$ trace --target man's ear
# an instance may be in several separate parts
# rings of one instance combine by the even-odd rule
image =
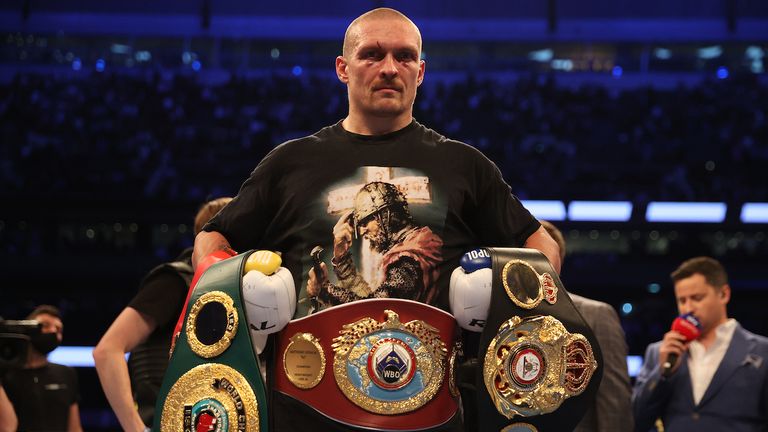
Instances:
[[[335,67],[337,76],[340,81],[346,84],[349,80],[347,70],[347,63],[343,56],[337,56],[335,63]]]
[[[417,86],[420,86],[424,79],[425,73],[425,62],[424,60],[420,60],[420,66],[419,64],[420,69],[417,80]]]
[[[727,283],[721,287],[720,291],[720,295],[721,301],[725,304],[726,304],[730,301],[731,291],[730,287]]]

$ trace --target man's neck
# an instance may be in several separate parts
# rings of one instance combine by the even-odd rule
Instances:
[[[45,356],[35,351],[30,350],[27,361],[25,367],[26,369],[38,368],[44,366],[48,363],[46,354]]]
[[[383,135],[403,129],[410,124],[413,119],[410,112],[406,115],[402,115],[394,118],[388,117],[367,117],[355,114],[351,112],[342,122],[342,127],[349,132],[361,135],[376,136]]]
[[[698,340],[702,345],[705,349],[709,349],[715,341],[717,337],[717,329],[723,324],[727,322],[727,317],[726,317],[713,326],[699,337]]]

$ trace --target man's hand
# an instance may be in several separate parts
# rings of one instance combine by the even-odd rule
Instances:
[[[318,279],[316,276],[314,267],[309,270],[308,274],[309,276],[307,284],[307,294],[311,297],[317,297],[320,293],[323,284],[328,278],[328,274],[327,267],[325,263],[320,263],[320,267],[322,271],[322,274],[318,281]]]
[[[666,362],[670,354],[676,354],[678,361],[672,366],[671,373],[675,372],[681,363],[679,360],[682,357],[683,353],[687,351],[689,342],[686,342],[686,337],[679,332],[671,330],[664,335],[659,351],[659,364],[662,365]]]
[[[201,231],[195,238],[194,248],[192,258],[192,265],[195,270],[199,262],[214,252],[219,251],[225,251],[228,255],[232,256],[236,254],[236,252],[232,250],[228,241],[222,234],[214,231],[209,232]]]
[[[352,221],[353,211],[351,210],[344,213],[336,224],[333,229],[334,243],[334,258],[337,259],[346,254],[350,247],[354,236],[354,227]]]

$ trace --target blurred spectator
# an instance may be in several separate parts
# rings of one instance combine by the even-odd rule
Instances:
[[[0,432],[15,432],[18,427],[18,420],[12,405],[0,381]]]
[[[137,294],[115,320],[95,348],[93,354],[97,370],[104,392],[124,431],[143,431],[153,423],[155,402],[167,367],[173,329],[182,310],[193,274],[191,263],[192,248],[187,248],[174,261],[156,267],[145,277]],[[194,234],[199,233],[205,223],[232,199],[225,197],[210,201],[201,207],[194,219]],[[125,362],[125,354],[131,352],[129,362]]]
[[[73,368],[48,362],[47,355],[62,343],[63,325],[58,308],[48,305],[41,305],[33,310],[26,319],[38,321],[41,325],[41,334],[31,337],[27,360],[24,368],[7,371],[2,378],[2,384],[18,418],[18,431],[60,431],[77,432],[82,431],[78,403],[79,399],[78,376]]]
[[[553,78],[543,75],[503,82],[470,77],[450,83],[426,83],[415,104],[415,116],[452,136],[472,144],[498,163],[507,180],[523,198],[535,190],[537,198],[723,201],[768,201],[761,168],[768,160],[766,123],[768,89],[753,74],[668,90],[643,87],[612,92],[592,85],[574,89],[558,87]],[[313,132],[343,117],[345,108],[337,80],[308,74],[299,77],[274,75],[246,80],[237,76],[216,87],[181,75],[143,77],[96,74],[87,79],[63,79],[39,75],[19,75],[12,83],[0,86],[0,135],[4,143],[0,171],[3,194],[13,196],[88,195],[201,201],[207,193],[226,193],[236,188],[244,174],[277,143]],[[215,175],[201,176],[204,167],[213,162],[229,167]],[[309,91],[316,96],[311,102],[302,99]],[[555,174],[561,182],[545,181]]]
[[[603,375],[594,404],[587,412],[574,431],[579,432],[594,432],[631,431],[633,427],[632,412],[630,403],[631,389],[626,360],[628,349],[623,330],[617,314],[613,307],[609,304],[577,295],[569,292],[572,301],[592,330],[600,345],[603,357]],[[560,247],[561,262],[563,262],[566,254],[566,243],[561,231],[550,222],[541,220],[541,224]]]

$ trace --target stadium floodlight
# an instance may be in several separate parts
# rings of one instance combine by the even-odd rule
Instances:
[[[649,222],[680,222],[703,223],[719,223],[724,221],[727,208],[727,204],[720,202],[650,202],[647,207],[646,212],[646,220]]]

